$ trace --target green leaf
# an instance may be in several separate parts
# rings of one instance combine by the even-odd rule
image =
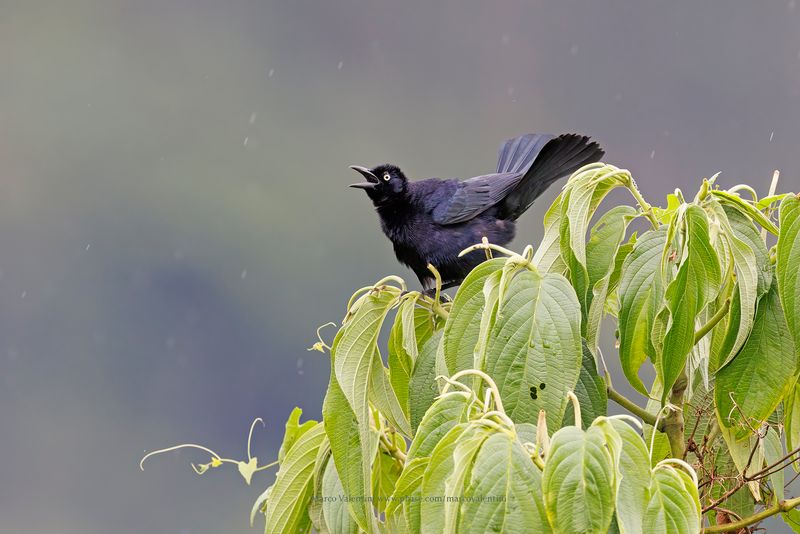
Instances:
[[[591,427],[585,432],[575,426],[562,428],[553,435],[543,474],[543,485],[545,505],[550,524],[556,533],[605,533],[609,528],[614,510],[615,496],[615,475],[612,456],[607,447],[603,432],[595,426]]]
[[[585,237],[589,222],[598,205],[612,189],[625,185],[632,179],[627,171],[618,169],[614,166],[598,164],[572,176],[568,182],[562,195],[561,210],[561,245],[562,257],[565,252],[571,252],[578,264],[586,268],[586,246]],[[574,266],[569,266],[572,271]]]
[[[607,303],[608,313],[612,313],[616,317],[619,311],[619,299],[616,293],[618,288],[623,266],[626,259],[633,249],[637,241],[637,234],[635,231],[628,240],[628,241],[620,245],[615,258],[615,263],[609,279],[608,292],[608,301]]]
[[[618,291],[620,302],[620,309],[618,317],[619,339],[619,353],[623,372],[632,386],[646,396],[647,390],[638,375],[639,368],[649,358],[655,358],[655,351],[650,337],[656,314],[662,302],[664,290],[661,275],[661,257],[666,241],[666,229],[650,230],[640,236],[623,264]]]
[[[785,455],[781,440],[776,430],[770,427],[760,444],[763,448],[764,460],[767,465],[777,464]],[[784,469],[779,469],[769,475],[769,479],[774,496],[773,504],[783,501],[785,497],[784,492]]]
[[[649,491],[650,496],[644,516],[642,531],[651,534],[699,533],[701,528],[700,515],[700,506],[697,489],[693,480],[684,472],[669,466],[665,466],[654,470]]]
[[[265,491],[260,494],[255,501],[251,509],[250,518],[250,526],[253,527],[254,526],[255,518],[258,513],[265,513],[266,505],[272,490],[272,486],[269,486]]]
[[[740,473],[725,445],[716,447],[713,466],[716,479],[709,489],[707,498],[711,500],[717,500],[733,489],[737,483],[737,478]],[[742,487],[727,498],[722,506],[727,509],[732,511],[740,517],[746,517],[752,515],[755,509],[755,501],[749,487]],[[712,520],[716,520],[715,514],[709,514]],[[745,453],[749,455],[749,449]]]
[[[796,381],[791,387],[784,400],[784,424],[787,450],[792,451],[800,446],[800,384]],[[798,471],[798,466],[796,462],[792,464]]]
[[[544,236],[542,241],[535,253],[532,260],[534,264],[540,272],[552,272],[564,274],[566,270],[566,265],[561,255],[560,243],[561,239],[561,222],[562,202],[563,192],[554,201],[544,216]]]
[[[408,452],[408,461],[415,459],[413,458],[430,456],[437,443],[457,424],[468,421],[471,408],[473,404],[474,397],[464,391],[449,391],[440,398],[436,400],[424,414]]]
[[[323,500],[322,490],[324,473],[328,464],[332,464],[330,450],[330,444],[327,436],[320,447],[319,447],[312,472],[312,498],[308,508],[308,515],[310,519],[313,530],[320,534],[330,534],[330,530],[325,522],[322,504]]]
[[[711,190],[711,194],[718,197],[723,202],[741,210],[760,225],[774,235],[779,235],[778,227],[768,218],[752,204],[744,200],[737,194],[722,190]]]
[[[492,435],[493,431],[485,426],[473,423],[468,425],[453,449],[453,468],[451,476],[445,481],[444,501],[444,531],[448,533],[458,533],[458,524],[460,504],[460,497],[464,495],[470,480],[475,458],[485,441]],[[423,521],[427,522],[428,517],[426,513],[423,517]]]
[[[627,534],[642,533],[642,522],[648,499],[648,493],[651,480],[649,455],[647,447],[639,433],[628,424],[618,419],[608,419],[618,434],[622,444],[618,463],[621,476],[618,486],[616,497],[616,506],[617,522],[620,534]]]
[[[800,197],[796,195],[790,195],[783,200],[780,206],[780,232],[777,245],[777,255],[776,270],[781,301],[784,309],[789,329],[794,339],[795,346],[800,347],[800,270],[797,266],[800,266]]]
[[[606,306],[606,300],[609,293],[611,278],[614,272],[617,261],[617,257],[629,223],[637,216],[636,208],[624,205],[613,208],[604,214],[591,230],[590,239],[586,246],[586,253],[588,284],[585,294],[577,294],[583,309],[583,333],[593,354],[595,353],[599,338],[600,325]]]
[[[237,464],[238,470],[244,479],[247,485],[250,485],[252,477],[258,467],[257,461],[257,457],[252,457],[246,462],[242,461],[238,461]]]
[[[524,270],[515,275],[508,286],[507,297],[498,308],[496,322],[490,335],[486,371],[497,382],[506,412],[512,420],[519,422],[536,422],[540,409],[546,410],[548,428],[559,428],[567,406],[567,392],[574,390],[580,374],[582,351],[580,332],[580,306],[572,288],[563,276],[552,273],[541,275],[529,270]]]
[[[348,317],[335,339],[331,350],[332,374],[323,409],[323,417],[330,441],[334,461],[344,488],[349,495],[364,496],[363,502],[348,503],[353,514],[361,529],[371,533],[374,529],[374,518],[369,500],[371,496],[371,462],[374,457],[375,439],[370,428],[371,412],[368,399],[372,398],[379,403],[388,405],[389,411],[386,416],[394,416],[399,410],[388,394],[387,378],[377,348],[377,340],[383,322],[388,312],[396,303],[401,291],[398,287],[384,285],[361,296],[348,311]],[[399,426],[399,430],[410,433],[410,429]],[[394,421],[400,426],[402,421]]]
[[[759,445],[757,434],[750,434],[741,439],[737,437],[734,429],[729,429],[720,423],[720,432],[728,448],[728,452],[737,470],[740,475],[745,473],[750,474],[757,472],[764,461],[763,450]],[[757,481],[750,481],[748,486],[752,495],[757,501],[761,500],[759,485]]]
[[[696,445],[702,444],[705,437],[709,432],[713,424],[716,424],[716,417],[714,395],[714,389],[706,390],[704,384],[698,382],[694,384],[694,390],[691,395],[691,401],[684,399],[684,407],[683,412],[685,432],[687,440],[690,436]],[[713,443],[707,444],[709,448],[713,447]],[[691,451],[687,454],[693,454]]]
[[[384,450],[379,447],[376,454],[372,467],[372,493],[374,501],[374,506],[379,513],[384,513],[390,497],[394,493],[396,483],[401,474],[403,467],[390,453]]]
[[[409,399],[411,427],[416,431],[426,412],[440,392],[436,380],[436,353],[442,337],[442,330],[438,330],[430,337],[420,349],[420,355],[415,365],[413,374],[409,383]]]
[[[507,269],[505,265],[502,269],[497,271],[488,276],[485,280],[483,289],[484,305],[480,319],[480,328],[478,334],[478,338],[474,353],[473,366],[476,370],[486,370],[487,353],[490,336],[496,321],[501,289],[501,284],[508,280]],[[473,388],[477,388],[477,377],[473,383]],[[507,287],[502,288],[505,291]]]
[[[431,459],[427,457],[419,457],[409,460],[395,486],[395,491],[386,509],[387,521],[400,512],[402,512],[402,518],[403,528],[397,531],[404,532],[421,532],[421,526],[420,510],[421,505],[423,477]]]
[[[385,286],[380,290],[373,290],[360,297],[350,311],[352,315],[341,329],[341,336],[337,336],[338,342],[332,349],[332,356],[335,351],[334,364],[335,376],[352,410],[360,422],[365,423],[369,417],[368,402],[368,384],[374,360],[377,356],[377,340],[383,321],[389,310],[395,303],[400,291],[398,288]]]
[[[582,363],[579,378],[574,390],[580,404],[582,425],[583,429],[590,426],[596,417],[607,415],[607,396],[605,380],[598,374],[594,357],[584,341]],[[574,425],[574,414],[572,410],[566,409],[561,427]]]
[[[677,275],[667,288],[665,296],[669,319],[662,350],[656,361],[656,367],[663,383],[662,403],[666,401],[669,392],[683,369],[688,356],[695,344],[696,318],[700,313],[717,295],[721,281],[720,264],[710,240],[708,223],[706,215],[702,208],[689,204],[684,212],[683,221],[685,225],[684,243]]]
[[[461,442],[468,425],[467,423],[462,423],[453,427],[436,445],[431,455],[429,464],[423,475],[423,480],[421,494],[431,498],[422,500],[420,509],[422,519],[421,528],[422,534],[439,534],[445,530],[445,505],[444,498],[447,482],[451,478],[454,468],[454,459],[453,454],[457,445]]]
[[[279,449],[278,458],[279,463],[282,463],[285,456],[299,437],[318,423],[312,420],[306,421],[302,425],[298,423],[303,410],[296,406],[292,411],[285,425],[285,431],[283,441]]]
[[[779,202],[787,196],[791,195],[791,193],[782,193],[761,198],[755,206],[760,210],[764,210],[770,208],[774,203]]]
[[[484,441],[475,458],[469,474],[469,481],[464,488],[458,522],[460,532],[550,532],[544,508],[541,486],[542,475],[532,462],[529,455],[514,437],[504,432],[496,432]]]
[[[800,533],[800,509],[795,508],[786,512],[781,514],[783,520],[795,533]]]
[[[585,238],[589,223],[600,202],[613,188],[626,185],[631,178],[629,174],[612,166],[596,165],[572,176],[565,187],[561,204],[560,227],[560,241],[561,255],[568,268],[568,276],[582,306],[583,314],[582,334],[589,340],[592,353],[596,348],[596,330],[602,316],[603,306],[594,312],[596,323],[589,325],[587,319],[593,294],[594,284],[610,270],[609,264],[613,264],[614,254],[623,236],[627,225],[623,211],[628,207],[622,206],[613,209],[603,217],[593,229],[593,238],[587,246]],[[591,267],[597,277],[593,282],[589,272],[589,260],[593,263]],[[590,244],[594,250],[594,257],[590,258],[588,253]],[[630,207],[630,218],[635,217],[636,210]],[[592,326],[591,336],[587,334],[587,326]]]
[[[369,398],[383,415],[385,416],[392,426],[405,436],[410,437],[412,434],[412,429],[408,420],[406,413],[395,394],[390,382],[389,372],[383,365],[380,355],[376,354],[372,359],[372,365],[369,380]]]
[[[449,318],[445,325],[443,341],[444,358],[448,369],[448,377],[458,371],[472,368],[480,327],[480,319],[484,305],[484,298],[483,289],[486,278],[491,274],[501,269],[505,262],[505,258],[496,258],[482,263],[470,272],[460,286],[457,292],[451,308]]]
[[[715,211],[728,243],[728,247],[733,257],[736,276],[736,312],[730,316],[735,320],[728,321],[728,334],[718,368],[726,366],[741,348],[752,329],[757,300],[770,288],[772,275],[768,251],[756,228],[750,219],[736,208],[725,206],[722,211]]]
[[[346,495],[359,496],[368,496],[371,492],[371,485],[367,482],[371,480],[370,450],[370,437],[368,425],[360,425],[337,380],[333,367],[337,346],[343,334],[341,329],[333,343],[333,350],[331,350],[332,366],[328,389],[323,404],[323,421],[330,443],[332,456]],[[347,505],[361,529],[367,532],[373,532],[372,508],[365,499],[363,502],[348,502]]]
[[[793,385],[797,356],[784,318],[775,283],[759,302],[752,331],[743,347],[728,365],[717,372],[715,397],[721,422],[728,427],[734,426],[737,437],[742,438],[770,416]]]
[[[331,533],[338,534],[357,534],[359,531],[357,524],[351,515],[346,502],[341,498],[345,494],[345,490],[337,472],[334,462],[328,461],[322,479],[322,509],[325,522]]]
[[[411,374],[421,346],[429,339],[433,332],[433,323],[431,311],[414,305],[414,299],[409,299],[402,304],[389,335],[388,346],[388,361],[389,377],[392,388],[407,419],[409,415],[408,393]],[[409,308],[413,313],[413,329],[410,329],[408,322]],[[414,350],[410,352],[405,349],[414,346]]]
[[[326,437],[325,430],[322,424],[318,423],[302,434],[288,452],[281,464],[267,502],[266,513],[266,533],[293,533],[309,531],[311,526],[307,511],[313,492],[312,476],[318,450]]]

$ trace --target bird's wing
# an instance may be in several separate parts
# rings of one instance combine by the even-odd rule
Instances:
[[[458,182],[457,186],[452,195],[438,203],[431,212],[434,222],[444,225],[455,224],[470,220],[499,202],[518,184],[524,173],[518,172],[510,172],[485,175]]]

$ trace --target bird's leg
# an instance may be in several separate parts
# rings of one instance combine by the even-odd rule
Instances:
[[[452,281],[442,284],[441,291],[457,286],[461,282],[455,281]],[[428,288],[423,291],[423,294],[431,298],[434,298],[436,293],[436,287],[432,288]]]

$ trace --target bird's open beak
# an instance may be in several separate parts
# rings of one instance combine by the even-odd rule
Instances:
[[[351,183],[349,187],[362,189],[367,190],[374,189],[379,182],[378,178],[368,169],[364,167],[356,165],[352,165],[350,168],[361,174],[365,179],[366,177],[367,182],[364,182],[352,184]]]

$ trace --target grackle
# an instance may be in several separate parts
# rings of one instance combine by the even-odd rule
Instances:
[[[457,286],[471,270],[486,258],[483,252],[475,251],[458,258],[461,251],[486,237],[490,243],[504,245],[514,238],[516,221],[553,182],[587,164],[598,161],[605,152],[585,135],[564,134],[557,137],[543,134],[527,134],[507,141],[500,148],[496,172],[464,180],[432,178],[410,182],[397,166],[386,164],[370,168],[350,166],[368,181],[349,186],[364,190],[374,205],[379,216],[383,232],[392,242],[397,259],[413,270],[426,290],[430,291],[435,281],[427,267],[429,263],[437,268],[443,278],[443,288]]]

